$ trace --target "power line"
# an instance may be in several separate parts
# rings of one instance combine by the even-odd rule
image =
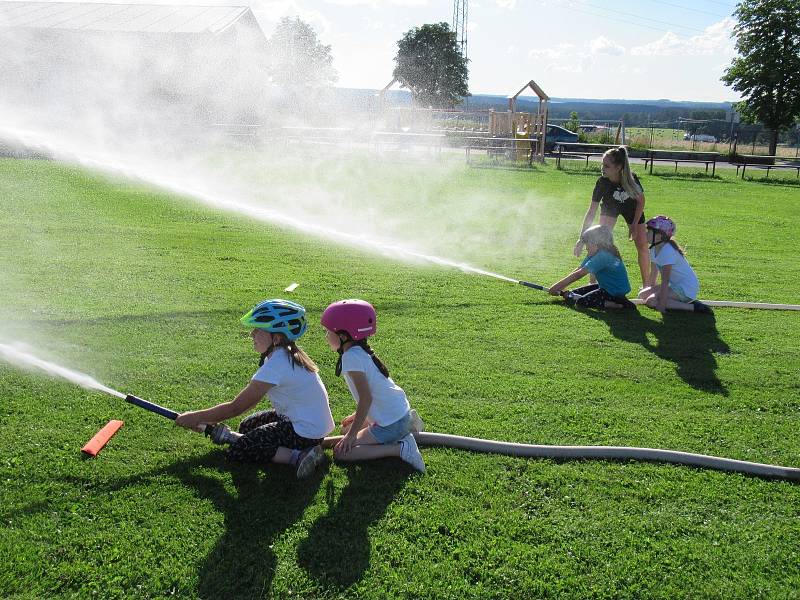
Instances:
[[[688,30],[704,34],[704,30],[693,27],[649,18],[622,11],[617,11],[605,8],[602,8],[589,5],[589,8],[594,8],[605,11],[603,13],[612,12],[638,19],[650,21],[671,27]],[[587,11],[583,6],[579,7],[572,4],[572,9],[593,16],[609,20],[633,25],[663,32],[670,30],[653,26],[625,19],[613,18],[605,14]],[[572,2],[575,0],[567,0]]]
[[[706,14],[717,17],[722,18],[731,16],[730,14],[726,15],[722,15],[718,13],[715,13],[701,9],[689,7],[684,5],[677,4],[663,0],[649,0],[652,2],[685,10]]]

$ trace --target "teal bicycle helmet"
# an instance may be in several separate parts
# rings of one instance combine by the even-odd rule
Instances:
[[[291,301],[279,299],[270,299],[262,302],[257,305],[240,319],[241,324],[247,327],[262,329],[272,333],[281,333],[286,336],[289,341],[294,341],[300,338],[305,332],[307,328],[307,322],[304,307]]]

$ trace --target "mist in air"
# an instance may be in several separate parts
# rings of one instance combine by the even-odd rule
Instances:
[[[408,176],[381,184],[370,165],[376,158],[371,133],[411,125],[380,109],[377,99],[369,94],[345,101],[333,91],[335,66],[301,55],[304,36],[315,35],[305,24],[293,20],[287,25],[295,37],[267,22],[263,28],[249,9],[225,7],[88,5],[61,4],[55,14],[51,3],[0,2],[1,80],[8,84],[0,98],[0,144],[9,154],[24,148],[58,159],[148,182],[217,207],[405,259],[468,268],[467,261],[481,265],[482,247],[488,255],[501,255],[504,242],[536,249],[530,227],[523,232],[520,217],[533,217],[536,199],[510,208],[488,193],[459,198],[438,193],[458,174],[439,164],[430,152],[412,158],[425,168],[399,168]],[[487,210],[505,212],[520,233],[490,231],[481,226]],[[405,210],[401,198],[411,193],[429,210]],[[334,138],[343,144],[305,144],[302,139],[319,141]]]

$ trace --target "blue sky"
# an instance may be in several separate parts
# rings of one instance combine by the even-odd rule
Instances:
[[[732,37],[734,0],[469,0],[468,50],[470,61],[470,90],[474,93],[512,94],[533,78],[550,96],[565,97],[714,101],[739,100],[739,96],[718,79],[735,54]],[[268,36],[280,16],[298,16],[313,25],[323,43],[330,44],[341,87],[381,88],[391,80],[397,41],[408,29],[428,22],[452,22],[453,0],[257,0],[250,5]]]

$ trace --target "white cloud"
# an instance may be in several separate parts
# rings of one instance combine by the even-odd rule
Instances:
[[[736,21],[729,17],[707,27],[702,34],[686,38],[677,35],[670,31],[654,42],[632,48],[630,54],[640,56],[671,56],[682,55],[687,56],[721,54],[732,55],[734,51],[734,43],[730,36]]]
[[[625,48],[602,35],[589,42],[589,48],[592,53],[593,54],[620,55],[625,54]]]
[[[502,9],[506,9],[513,10],[516,8],[517,0],[495,0],[497,6]]]

